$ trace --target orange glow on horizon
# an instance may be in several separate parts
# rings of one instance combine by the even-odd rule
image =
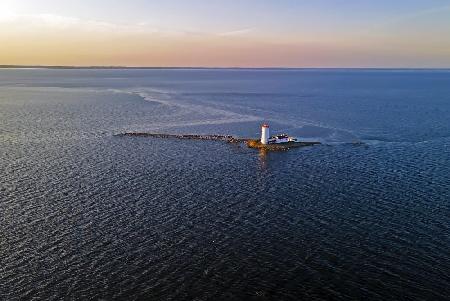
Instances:
[[[154,30],[143,25],[121,25],[49,15],[35,16],[3,16],[0,20],[0,65],[28,65],[125,66],[200,67],[369,67],[440,66],[444,63],[450,65],[450,42],[428,36],[430,43],[426,44],[419,40],[407,36],[371,35],[325,35],[317,36],[291,32],[283,34],[256,31],[245,29],[222,33],[183,32]]]

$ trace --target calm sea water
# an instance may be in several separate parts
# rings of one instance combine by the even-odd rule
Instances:
[[[450,289],[450,71],[442,70],[0,70],[0,300],[100,300],[449,300]],[[180,133],[230,134],[243,137],[258,136],[261,122],[269,122],[272,130],[324,142],[319,146],[268,154],[219,142],[172,140],[113,136],[124,131]]]

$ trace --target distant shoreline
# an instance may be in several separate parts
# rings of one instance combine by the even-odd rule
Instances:
[[[435,70],[450,71],[450,67],[446,68],[396,68],[382,67],[378,68],[372,67],[300,67],[172,67],[150,66],[78,66],[68,66],[46,65],[0,65],[0,69],[67,69],[106,70],[120,69],[127,70],[215,70],[219,69],[226,70],[368,70],[372,71],[395,70],[399,70],[412,71],[416,70],[420,71]]]

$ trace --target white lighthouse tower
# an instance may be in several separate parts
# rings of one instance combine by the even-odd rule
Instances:
[[[263,124],[261,128],[261,143],[265,145],[268,144],[270,135],[269,130],[269,125],[267,124]]]

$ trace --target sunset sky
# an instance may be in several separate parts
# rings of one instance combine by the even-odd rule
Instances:
[[[243,67],[450,67],[450,1],[434,0],[271,0],[222,1],[218,0],[169,0],[165,1],[137,0],[120,1],[92,0],[67,1],[63,0],[0,0],[0,64],[45,65],[81,65],[162,66]]]

